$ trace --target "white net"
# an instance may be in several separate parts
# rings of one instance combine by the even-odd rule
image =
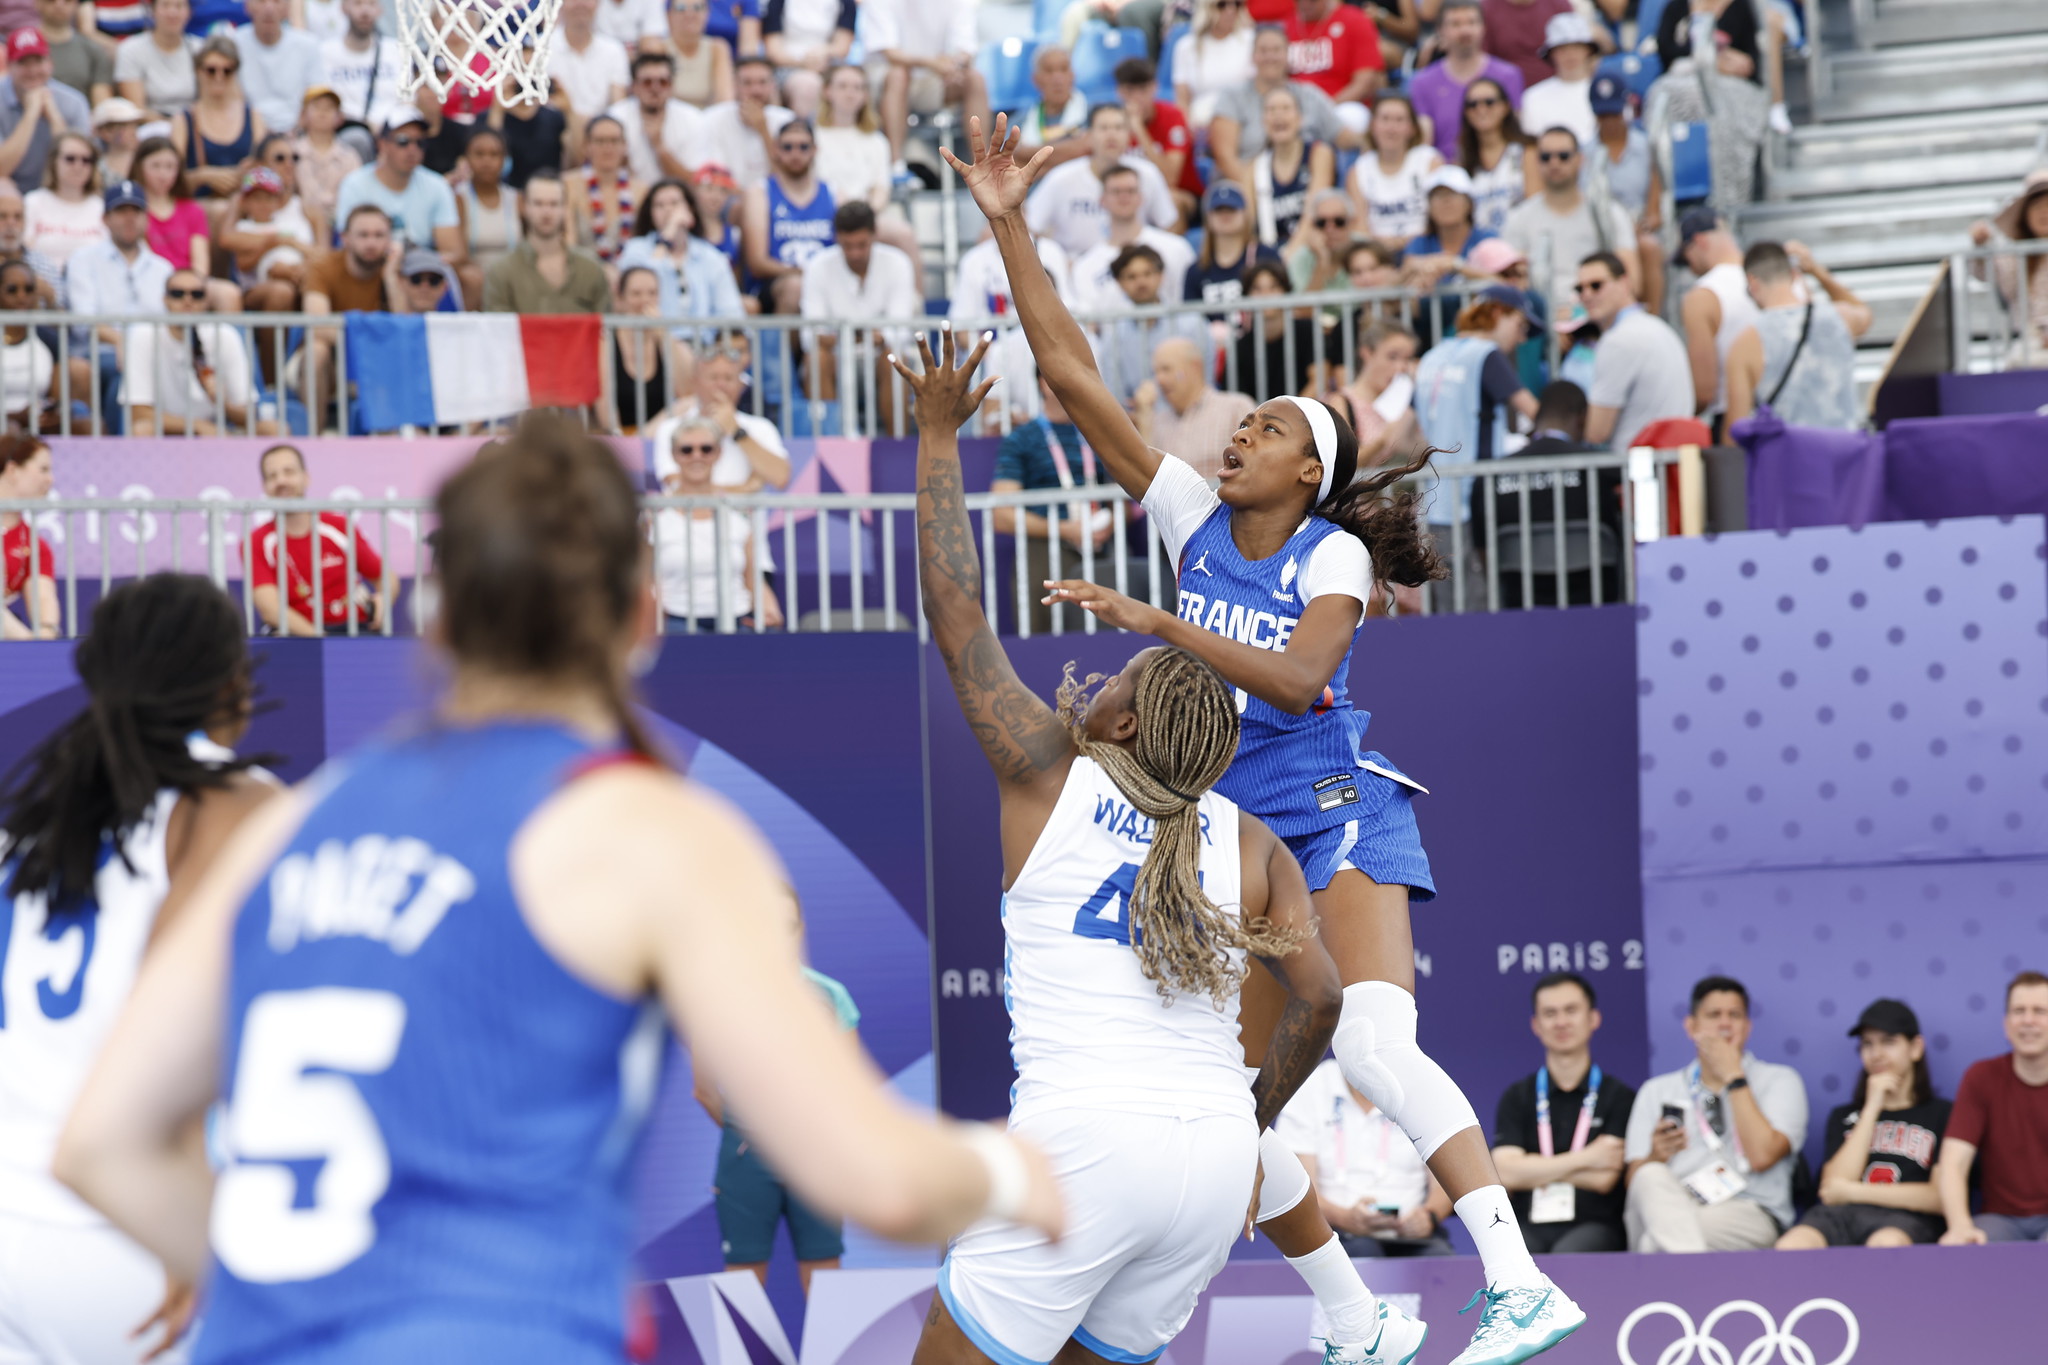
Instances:
[[[489,90],[505,99],[545,101],[548,93],[547,54],[563,0],[396,0],[401,46],[408,62],[404,90],[411,95],[423,83],[444,99],[457,89],[473,94]]]

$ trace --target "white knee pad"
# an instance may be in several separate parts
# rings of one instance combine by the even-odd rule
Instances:
[[[1268,1129],[1261,1134],[1259,1148],[1260,1163],[1263,1175],[1256,1221],[1262,1223],[1286,1213],[1298,1205],[1311,1190],[1311,1181],[1297,1154],[1272,1130]]]
[[[1392,983],[1361,982],[1345,988],[1342,1018],[1333,1038],[1333,1050],[1348,1082],[1401,1127],[1426,1162],[1450,1136],[1478,1124],[1477,1116],[1457,1084],[1416,1044],[1417,1012],[1414,996]]]

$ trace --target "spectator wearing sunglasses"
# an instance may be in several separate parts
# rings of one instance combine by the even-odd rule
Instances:
[[[53,80],[49,46],[42,34],[33,28],[20,28],[8,37],[5,46],[8,62],[7,76],[0,77],[0,174],[9,175],[23,194],[38,187],[43,181],[55,136],[69,129],[88,129],[91,125],[91,107],[83,94]]]
[[[385,211],[395,235],[409,245],[431,247],[457,267],[468,260],[453,190],[444,177],[422,166],[426,136],[420,113],[409,106],[399,108],[384,126],[378,141],[378,159],[344,178],[338,195],[336,215],[344,224],[357,205],[372,204]]]
[[[1531,153],[1527,137],[1500,83],[1484,76],[1472,82],[1465,90],[1459,134],[1459,164],[1472,179],[1475,226],[1498,235],[1511,209],[1535,191],[1535,158]]]
[[[736,510],[706,506],[664,509],[656,513],[650,523],[650,538],[655,547],[655,575],[669,630],[715,631],[719,625],[721,579],[726,608],[740,629],[753,629],[756,606],[754,592],[756,544],[749,518]],[[655,465],[666,495],[678,497],[708,497],[722,491],[713,479],[724,449],[725,430],[710,416],[689,416],[676,423],[669,443],[658,447]],[[759,604],[760,624],[767,629],[780,629],[784,619],[774,591],[764,580]]]
[[[55,360],[49,346],[27,325],[9,325],[4,330],[4,346],[0,346],[0,402],[4,402],[5,418],[9,429],[35,431],[44,428],[57,392]],[[24,262],[13,260],[0,262],[0,312],[32,311],[40,307],[35,274]]]
[[[1532,263],[1532,281],[1562,313],[1561,304],[1572,297],[1580,262],[1597,252],[1610,252],[1623,262],[1631,282],[1641,280],[1635,225],[1620,207],[1607,199],[1597,202],[1581,191],[1581,174],[1584,158],[1575,134],[1562,127],[1542,131],[1535,140],[1539,191],[1510,210],[1501,234]]]
[[[1444,0],[1436,39],[1444,55],[1412,78],[1408,88],[1418,114],[1428,122],[1435,146],[1448,162],[1459,157],[1459,129],[1465,91],[1482,76],[1498,82],[1513,105],[1519,103],[1525,84],[1521,71],[1511,63],[1486,54],[1486,26],[1480,0]]]
[[[104,197],[103,221],[107,236],[79,247],[72,255],[64,271],[69,308],[84,315],[132,315],[153,310],[160,299],[174,267],[148,246],[146,200],[141,188],[131,181],[111,186]],[[123,432],[118,394],[124,336],[122,327],[108,324],[97,326],[100,405],[104,430],[116,436]],[[92,392],[89,385],[73,387],[75,392]],[[85,348],[74,338],[74,354]]]
[[[1586,258],[1579,266],[1575,289],[1579,303],[1603,332],[1596,353],[1585,435],[1593,444],[1609,444],[1616,453],[1626,452],[1638,432],[1657,420],[1694,416],[1695,398],[1689,356],[1677,331],[1639,304],[1623,264],[1612,252],[1600,252]]]
[[[162,308],[175,318],[189,320],[173,325],[149,323],[131,325],[127,331],[123,397],[130,410],[132,435],[277,434],[279,424],[257,412],[251,358],[240,330],[220,323],[201,323],[195,320],[207,312],[207,281],[190,269],[174,271],[165,287]]]
[[[632,60],[630,93],[603,111],[620,125],[625,134],[628,168],[633,179],[643,185],[665,177],[679,178],[688,174],[688,165],[707,159],[699,148],[703,115],[698,109],[673,96],[674,60],[665,54],[641,53]]]
[[[44,185],[25,196],[25,246],[61,271],[79,247],[106,237],[97,152],[90,138],[79,132],[66,132],[57,139]]]
[[[171,122],[170,139],[185,169],[185,180],[195,198],[224,200],[234,193],[241,168],[265,130],[263,118],[244,97],[238,78],[241,62],[234,40],[219,34],[205,42],[196,58],[199,81],[199,99]],[[214,229],[219,227],[219,205],[211,205]]]
[[[402,307],[394,310],[418,314],[459,311],[451,287],[454,277],[446,262],[435,252],[424,248],[412,248],[404,254],[400,266]]]

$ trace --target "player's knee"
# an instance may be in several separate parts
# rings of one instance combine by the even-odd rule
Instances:
[[[1349,1082],[1400,1126],[1426,1161],[1452,1135],[1478,1124],[1476,1114],[1458,1086],[1416,1043],[1417,1013],[1413,994],[1389,982],[1360,982],[1346,988],[1343,1018],[1335,1036],[1335,1052]]]

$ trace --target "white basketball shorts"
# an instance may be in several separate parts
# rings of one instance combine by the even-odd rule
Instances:
[[[980,1223],[953,1242],[937,1281],[947,1309],[969,1339],[997,1365],[1046,1365],[1070,1337],[1109,1361],[1142,1362],[1154,1360],[1185,1326],[1203,1289],[1225,1263],[1246,1219],[1257,1162],[1258,1135],[1250,1115],[1173,1118],[1108,1110],[1046,1110],[1012,1123],[1011,1130],[1044,1150],[1060,1179],[1066,1200],[1066,1233],[1056,1245],[1037,1232],[1007,1223]]]
[[[162,1336],[157,1328],[139,1342],[128,1335],[160,1305],[166,1288],[161,1264],[124,1235],[108,1226],[48,1224],[0,1214],[0,1365],[134,1365]],[[179,1362],[184,1356],[183,1346],[159,1361]]]

